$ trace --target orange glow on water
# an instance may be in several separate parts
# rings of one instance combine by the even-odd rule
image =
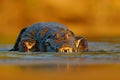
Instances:
[[[10,66],[12,65],[6,66],[4,65],[3,67],[1,64],[0,69],[0,79],[3,80],[9,80],[7,79],[12,80],[36,80],[40,79],[45,80],[71,80],[75,79],[86,80],[113,80],[113,79],[118,80],[120,79],[119,75],[120,71],[119,69],[120,65],[115,64],[113,65],[92,65],[76,66],[69,66],[69,70],[68,67],[68,66],[62,68],[60,67],[55,67],[51,69],[52,68],[42,68],[42,69],[38,67],[37,69],[33,68],[29,66],[25,68],[26,67],[22,68],[20,67],[22,66]]]

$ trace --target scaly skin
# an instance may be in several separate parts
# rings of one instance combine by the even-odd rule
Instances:
[[[42,52],[75,52],[86,51],[88,50],[88,46],[87,42],[85,38],[80,36],[75,36],[73,32],[68,29],[68,28],[63,25],[56,23],[49,22],[46,22],[42,23],[36,23],[26,28],[22,29],[19,35],[13,48],[12,50],[11,48],[11,51],[15,51],[30,52],[28,51],[33,52],[39,52],[37,51]]]

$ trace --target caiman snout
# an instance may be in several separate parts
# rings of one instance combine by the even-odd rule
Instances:
[[[58,50],[58,52],[72,52],[72,48],[67,44],[63,44]]]

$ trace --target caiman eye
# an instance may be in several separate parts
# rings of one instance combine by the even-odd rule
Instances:
[[[60,36],[60,34],[56,33],[54,36],[54,38],[58,39]]]
[[[67,34],[64,35],[65,39],[69,39],[71,36],[71,35],[67,33]]]

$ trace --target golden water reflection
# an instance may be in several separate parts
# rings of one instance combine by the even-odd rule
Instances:
[[[1,65],[0,68],[0,80],[76,80],[74,79],[81,80],[118,80],[120,79],[119,75],[120,71],[120,64],[103,64],[105,65],[101,64],[97,65],[96,64],[90,65],[77,65],[63,64],[65,65],[61,64],[41,64],[37,65]]]

